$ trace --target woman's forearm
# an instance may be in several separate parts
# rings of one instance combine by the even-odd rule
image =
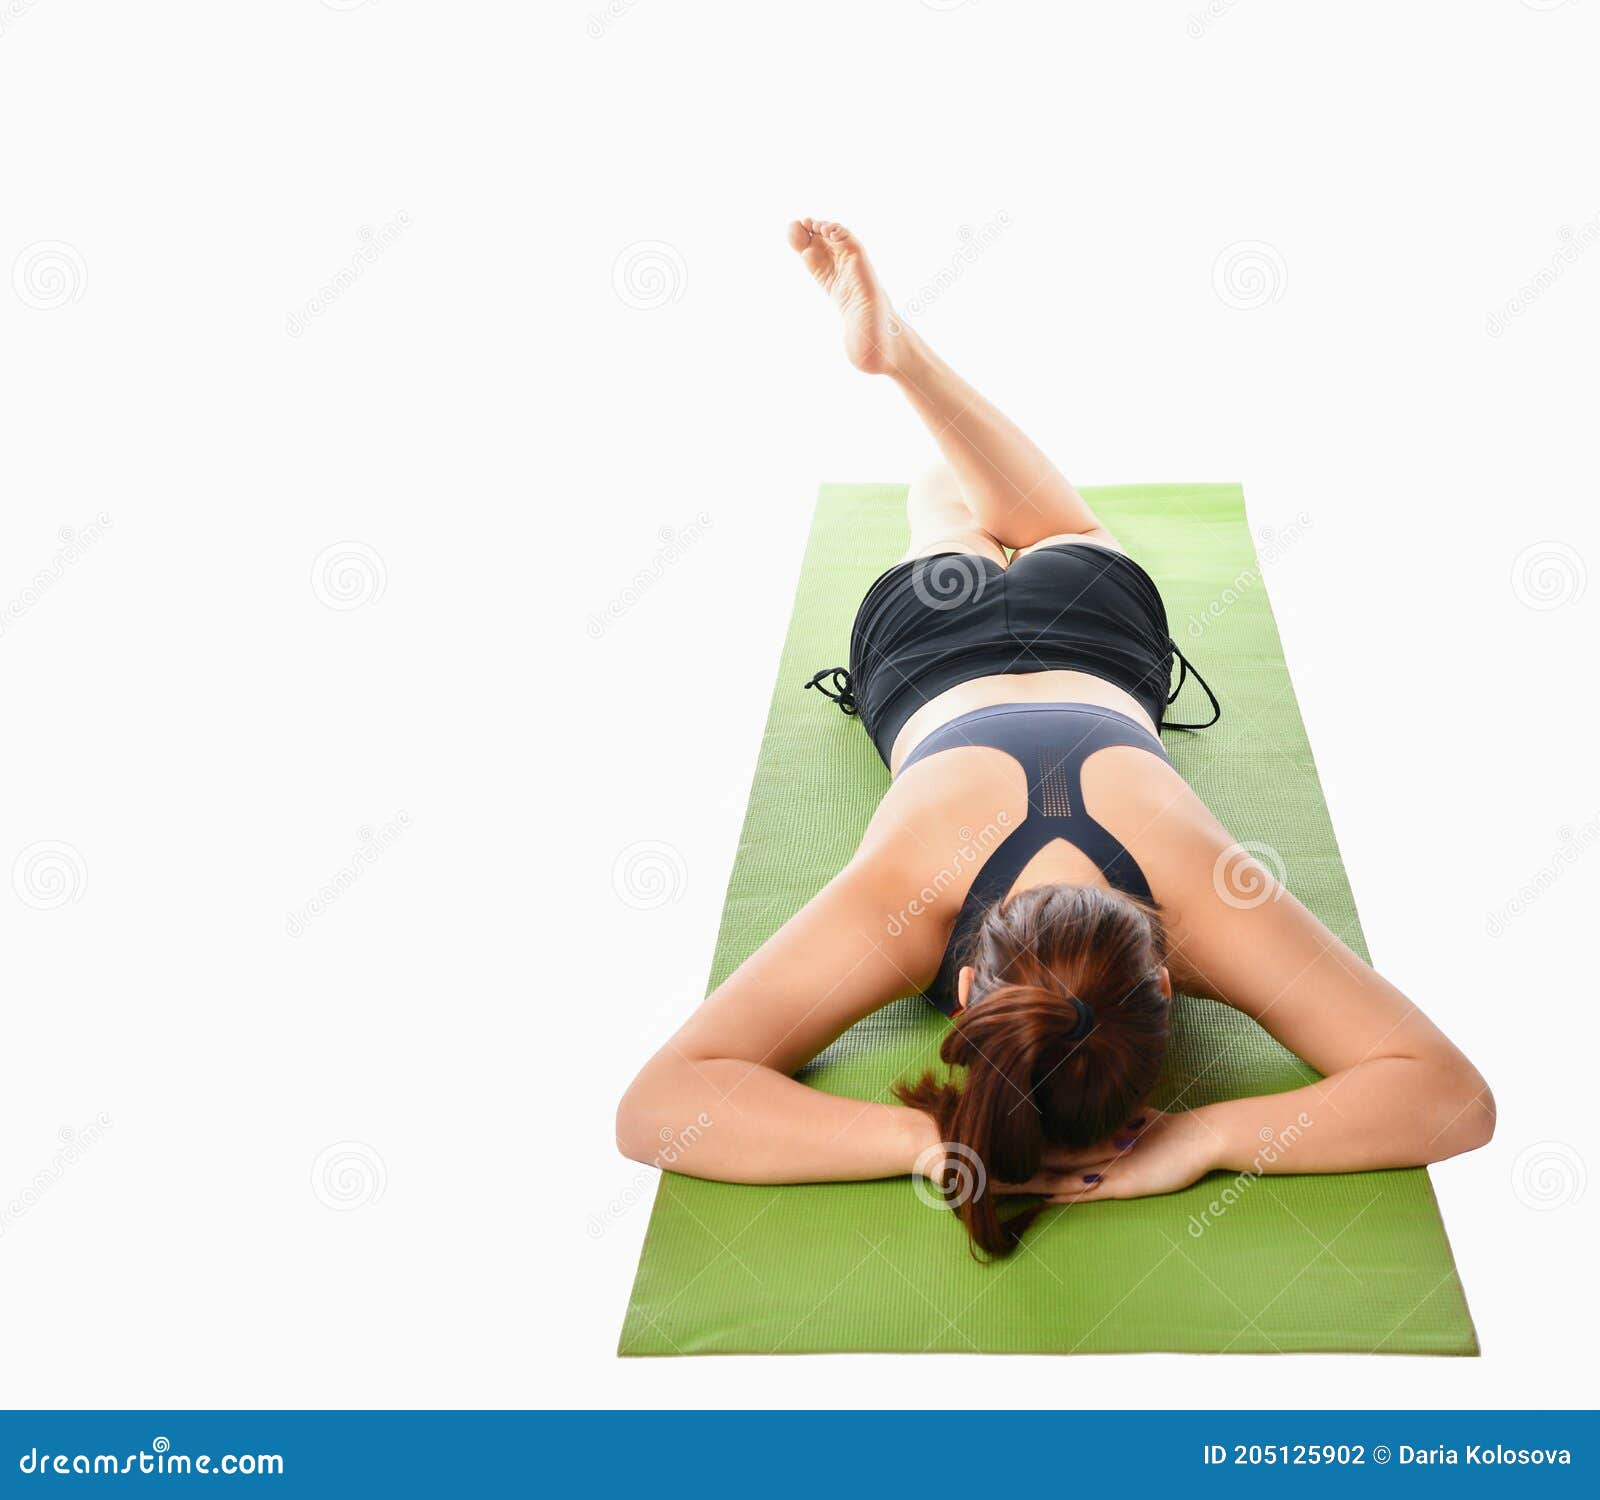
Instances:
[[[931,1118],[915,1110],[829,1095],[762,1066],[730,1059],[657,1058],[631,1087],[617,1114],[618,1147],[631,1158],[684,1174],[721,1181],[762,1184],[867,1180],[908,1174],[939,1137]]]
[[[1377,1057],[1297,1090],[1206,1106],[1191,1112],[1214,1136],[1217,1168],[1252,1173],[1327,1173],[1416,1166],[1438,1161],[1485,1144],[1494,1130],[1494,1103],[1485,1083],[1469,1066],[1451,1067],[1410,1058]]]

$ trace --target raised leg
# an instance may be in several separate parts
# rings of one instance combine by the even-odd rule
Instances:
[[[978,531],[1002,546],[1017,549],[1055,540],[1080,537],[1113,546],[1117,543],[1072,485],[1020,429],[941,360],[912,328],[897,320],[860,243],[842,225],[807,219],[789,225],[789,242],[841,311],[847,355],[860,370],[893,378],[922,419],[941,450]]]
[[[907,513],[911,538],[904,558],[909,559],[941,552],[957,551],[987,557],[1004,567],[1007,561],[1004,549],[994,536],[979,526],[953,473],[947,465],[941,463],[930,468],[913,481],[907,496]]]

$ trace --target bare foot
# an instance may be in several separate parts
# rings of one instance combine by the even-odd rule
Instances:
[[[901,331],[891,307],[858,240],[842,225],[808,218],[790,222],[787,239],[821,287],[830,295],[841,313],[846,353],[852,364],[866,373],[886,373],[894,368]]]

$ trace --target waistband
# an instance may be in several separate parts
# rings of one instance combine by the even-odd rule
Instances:
[[[897,774],[902,774],[915,760],[946,747],[937,742],[948,736],[958,736],[960,732],[985,721],[1006,716],[1042,713],[1068,714],[1074,717],[1092,717],[1121,724],[1148,743],[1148,748],[1170,764],[1170,758],[1158,736],[1129,715],[1100,705],[1074,701],[1051,702],[1007,703],[985,706],[969,711],[929,731],[908,751]]]

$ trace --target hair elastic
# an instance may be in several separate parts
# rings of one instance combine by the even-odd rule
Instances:
[[[1088,1035],[1095,1025],[1095,1017],[1093,1009],[1084,1001],[1075,995],[1067,996],[1077,1013],[1077,1021],[1068,1038],[1069,1041],[1077,1041]]]

